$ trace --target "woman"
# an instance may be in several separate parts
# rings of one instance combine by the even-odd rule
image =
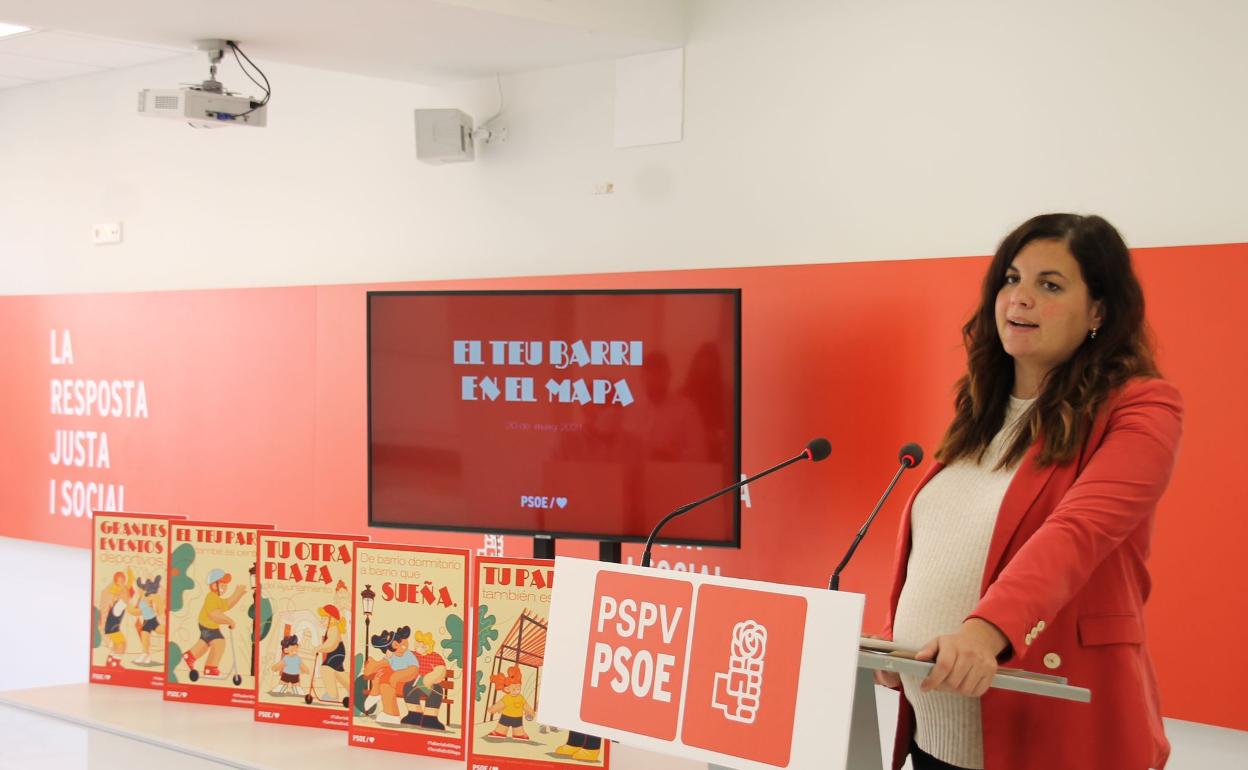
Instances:
[[[320,669],[322,686],[327,697],[321,697],[320,701],[338,703],[342,700],[339,695],[339,688],[349,691],[348,676],[345,670],[346,656],[345,640],[346,622],[338,608],[331,603],[318,608],[318,615],[325,624],[321,645],[316,649],[316,653],[322,656]]]
[[[1162,728],[1155,678],[1145,643],[1142,609],[1151,585],[1146,568],[1156,504],[1171,476],[1181,430],[1182,405],[1177,391],[1159,378],[1145,331],[1143,296],[1123,240],[1101,217],[1051,213],[1030,219],[1005,238],[987,271],[979,308],[963,330],[969,369],[958,385],[954,416],[930,469],[903,512],[887,631],[895,641],[920,648],[919,659],[936,661],[927,679],[879,675],[880,683],[903,688],[893,768],[912,755],[915,769],[952,767],[1021,770],[1060,768],[1163,768],[1170,750]],[[1061,676],[1093,692],[1088,705],[987,688],[999,664]]]

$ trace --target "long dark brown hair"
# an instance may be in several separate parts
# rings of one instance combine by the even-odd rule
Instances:
[[[1086,338],[1071,357],[1048,373],[1035,402],[1021,420],[1018,432],[997,467],[1002,468],[1018,463],[1038,436],[1042,443],[1036,462],[1041,466],[1070,462],[1081,451],[1097,411],[1112,391],[1134,377],[1158,377],[1146,322],[1143,292],[1133,270],[1127,246],[1115,228],[1102,217],[1059,214],[1038,215],[1019,226],[1001,242],[983,280],[980,306],[962,330],[968,360],[967,373],[958,381],[954,417],[935,456],[945,464],[968,457],[981,462],[994,436],[1002,427],[1014,382],[1014,360],[1004,349],[996,326],[995,303],[1014,258],[1028,243],[1038,240],[1063,241],[1078,263],[1092,300],[1103,302],[1103,319],[1095,339]]]

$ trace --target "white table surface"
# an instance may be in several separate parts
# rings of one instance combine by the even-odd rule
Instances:
[[[162,701],[160,692],[134,688],[91,685],[85,683],[0,692],[0,703],[11,708],[0,709],[0,725],[5,725],[5,749],[0,752],[0,768],[71,768],[154,767],[196,770],[225,766],[253,770],[336,770],[365,762],[370,770],[446,770],[465,767],[464,761],[348,747],[345,732],[254,722],[251,710]],[[612,744],[611,767],[617,770],[705,770],[705,764]],[[34,714],[90,729],[85,736],[38,718]]]

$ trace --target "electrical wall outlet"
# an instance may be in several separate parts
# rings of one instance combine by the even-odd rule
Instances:
[[[103,223],[94,225],[93,230],[93,241],[95,245],[116,244],[121,242],[121,222],[114,222],[112,223]]]

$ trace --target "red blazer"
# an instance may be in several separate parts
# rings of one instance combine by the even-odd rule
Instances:
[[[1182,403],[1176,388],[1161,380],[1134,380],[1112,394],[1099,413],[1085,447],[1070,464],[1036,468],[1037,443],[1028,450],[1002,501],[987,557],[979,602],[971,615],[989,621],[1008,636],[1012,648],[1002,665],[1067,677],[1071,684],[1091,689],[1092,703],[1083,704],[992,689],[981,698],[985,770],[1143,770],[1164,767],[1170,750],[1161,719],[1156,681],[1146,644],[1142,609],[1151,589],[1147,566],[1156,506],[1171,476],[1181,433]],[[890,601],[888,636],[906,572],[910,548],[910,515],[915,495],[943,467],[937,462],[920,482],[902,514]],[[904,762],[914,729],[914,712],[902,696],[892,768],[898,770]]]

